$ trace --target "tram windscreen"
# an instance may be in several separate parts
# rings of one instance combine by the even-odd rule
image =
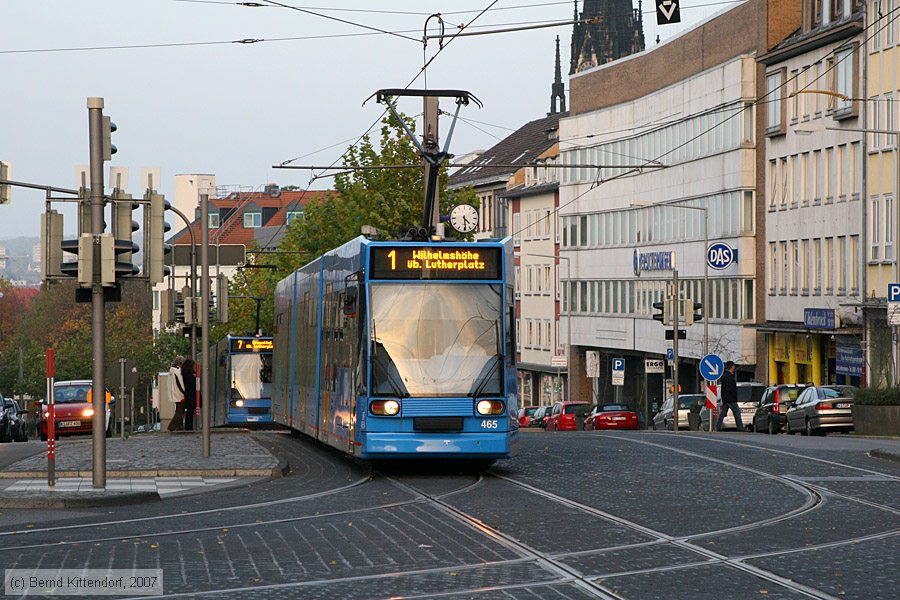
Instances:
[[[446,397],[502,395],[503,368],[501,328],[502,322],[502,287],[497,285],[479,284],[384,284],[371,284],[371,355],[373,394],[379,396],[419,397],[428,396]]]
[[[235,354],[231,355],[232,367],[232,396],[238,396],[242,399],[271,399],[272,365],[272,354]]]

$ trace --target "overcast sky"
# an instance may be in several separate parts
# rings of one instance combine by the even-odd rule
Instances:
[[[130,168],[129,192],[139,196],[141,167],[161,167],[163,193],[171,193],[175,173],[215,173],[218,184],[258,189],[267,183],[308,187],[308,172],[271,169],[272,165],[307,154],[294,164],[330,164],[380,115],[382,108],[373,101],[360,106],[375,89],[406,86],[423,65],[422,30],[428,14],[442,12],[449,34],[457,24],[470,22],[492,0],[347,0],[329,1],[283,0],[287,4],[415,38],[404,39],[283,7],[252,8],[225,1],[187,0],[0,0],[0,160],[12,162],[14,180],[76,188],[75,166],[88,163],[87,96],[105,97],[105,112],[119,126],[113,141],[119,150],[111,164]],[[455,39],[427,69],[427,87],[467,89],[484,102],[484,108],[464,107],[461,116],[492,125],[458,123],[450,152],[460,155],[474,149],[487,149],[515,128],[548,112],[554,65],[555,36],[560,35],[564,81],[568,72],[571,26]],[[573,2],[542,2],[538,0],[501,0],[475,22],[472,31],[572,18]],[[0,239],[39,234],[39,216],[44,208],[42,192],[14,189],[12,205],[0,206]],[[658,28],[652,0],[643,4],[646,45],[651,48],[658,33],[663,41],[730,5],[716,0],[682,0],[682,24]],[[78,50],[74,48],[195,43],[170,47]],[[410,99],[400,104],[404,113],[419,114],[422,102]],[[75,231],[74,212],[66,210],[66,233]],[[246,39],[271,40],[254,44],[214,43]],[[436,40],[425,49],[429,58],[439,49]],[[313,183],[314,190],[330,186],[328,179]],[[412,87],[425,87],[421,76]]]

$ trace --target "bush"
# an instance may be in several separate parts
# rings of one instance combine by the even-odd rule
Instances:
[[[900,387],[878,388],[868,387],[859,390],[854,398],[854,403],[862,405],[881,405],[896,406],[900,405]]]

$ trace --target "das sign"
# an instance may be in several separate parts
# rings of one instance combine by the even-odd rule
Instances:
[[[720,241],[709,246],[707,252],[707,263],[712,269],[721,270],[726,268],[737,261],[737,250]]]

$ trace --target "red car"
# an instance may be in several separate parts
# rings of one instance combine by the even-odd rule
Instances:
[[[92,382],[88,380],[55,382],[54,389],[55,402],[54,415],[56,437],[74,434],[92,433],[93,410],[91,399]],[[49,414],[46,402],[41,405],[40,418],[38,422],[38,432],[42,441],[46,441],[48,436],[48,424]],[[106,436],[111,437],[111,405],[114,401],[107,390],[106,395]]]
[[[589,415],[585,418],[584,430],[626,429],[639,429],[638,415],[624,404],[606,404],[595,406]]]
[[[538,406],[527,406],[519,409],[518,416],[519,426],[524,428],[525,427],[530,427],[532,418],[537,409],[541,407]]]
[[[547,420],[547,431],[576,431],[579,427],[579,420],[587,415],[591,407],[590,403],[582,402],[559,402],[554,405]]]

